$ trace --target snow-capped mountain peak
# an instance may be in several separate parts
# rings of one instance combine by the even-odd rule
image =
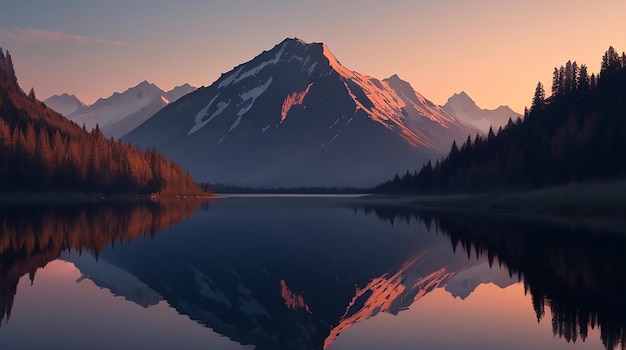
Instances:
[[[375,184],[366,173],[381,180],[399,170],[403,172],[409,167],[419,167],[426,156],[448,152],[453,139],[464,140],[468,134],[476,132],[429,101],[396,76],[383,81],[345,68],[326,45],[288,38],[250,60],[235,67],[207,87],[201,88],[169,106],[124,138],[147,147],[156,147],[187,167],[197,179],[245,184],[282,185],[320,185],[357,184],[353,175],[344,169],[360,167],[358,180],[365,184]],[[331,160],[326,169],[306,170],[313,164],[322,164]],[[214,166],[202,161],[205,156],[220,164]],[[388,151],[385,161],[375,159]],[[422,156],[408,156],[414,153]]]
[[[491,126],[494,130],[506,124],[510,118],[514,120],[522,116],[507,106],[500,106],[493,110],[481,109],[471,97],[465,91],[453,94],[442,108],[455,117],[479,129],[484,132],[488,131]]]
[[[50,97],[43,101],[47,106],[53,109],[57,112],[65,116],[70,114],[81,108],[87,107],[87,105],[81,101],[74,95],[70,95],[66,93],[59,95],[54,95]]]
[[[89,130],[93,129],[97,124],[107,137],[112,136],[118,138],[132,130],[167,105],[190,92],[196,89],[188,84],[176,87],[170,91],[166,92],[154,84],[145,80],[123,92],[115,92],[107,98],[100,98],[93,104],[89,106],[83,104],[65,115],[71,120],[80,125],[84,125]],[[62,114],[63,105],[55,104],[54,96],[48,99],[49,106]]]

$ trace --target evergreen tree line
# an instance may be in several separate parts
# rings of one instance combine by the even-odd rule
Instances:
[[[27,96],[18,85],[10,53],[0,50],[0,192],[25,191],[62,191],[101,192],[107,194],[145,194],[158,193],[166,195],[197,195],[205,193],[195,183],[191,176],[182,170],[178,164],[169,161],[154,150],[143,151],[129,144],[122,144],[120,140],[107,139],[98,128],[89,132],[50,109],[35,98],[34,90]]]
[[[398,175],[376,187],[379,192],[426,193],[474,192],[501,189],[525,190],[577,181],[600,181],[621,178],[626,174],[626,94],[626,54],[618,55],[613,47],[609,47],[602,59],[600,74],[588,76],[587,66],[568,61],[564,66],[554,69],[552,95],[546,99],[542,82],[537,83],[530,110],[526,109],[524,119],[510,120],[507,125],[495,132],[491,128],[486,136],[478,134],[473,138],[469,136],[460,147],[454,142],[447,156],[438,160],[433,164],[430,160],[417,172]]]

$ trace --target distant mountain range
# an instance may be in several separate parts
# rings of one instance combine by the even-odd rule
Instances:
[[[67,116],[79,109],[84,108],[89,106],[81,101],[74,95],[64,93],[60,95],[54,95],[50,97],[43,101],[47,106],[62,115]]]
[[[427,159],[447,153],[453,140],[461,141],[478,130],[462,122],[415,91],[411,86],[396,75],[380,80],[351,71],[342,65],[323,43],[306,43],[298,39],[286,39],[268,51],[224,74],[210,86],[199,89],[170,104],[122,138],[145,148],[154,147],[179,162],[199,181],[254,186],[370,186],[395,173],[416,169]]]
[[[93,105],[86,105],[73,95],[65,93],[61,95],[54,95],[43,102],[51,108],[67,117],[81,126],[84,124],[88,130],[94,129],[97,124],[105,136],[119,138],[138,126],[168,104],[177,100],[186,94],[197,89],[188,84],[184,84],[166,92],[154,84],[144,81],[121,93],[115,92],[110,97],[98,99]]]
[[[370,186],[391,175],[416,170],[425,160],[447,154],[453,139],[462,142],[468,134],[486,133],[491,125],[495,130],[521,115],[502,105],[494,110],[482,109],[464,92],[452,95],[444,106],[437,106],[413,90],[411,86],[396,75],[380,80],[351,71],[343,66],[324,44],[307,44],[297,39],[287,39],[272,49],[224,74],[209,87],[201,89],[184,101],[177,103],[178,99],[197,90],[188,83],[166,92],[155,85],[145,81],[121,93],[116,93],[89,106],[67,93],[50,97],[44,103],[90,131],[97,125],[105,136],[124,139],[145,148],[155,147],[181,163],[200,181],[248,186]],[[169,104],[173,104],[172,108],[158,113]]]
[[[508,122],[509,118],[513,121],[522,116],[507,106],[500,106],[494,110],[482,109],[463,91],[452,96],[448,99],[446,104],[442,106],[445,111],[462,121],[486,133],[491,126],[495,132],[500,126],[504,127]]]

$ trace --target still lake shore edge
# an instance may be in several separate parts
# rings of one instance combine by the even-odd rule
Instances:
[[[422,210],[451,210],[508,212],[577,215],[613,215],[626,216],[626,179],[608,182],[575,183],[527,191],[496,191],[480,193],[429,195],[377,194],[366,194],[354,195],[372,204],[407,206]],[[215,199],[226,198],[232,195],[216,193],[208,196],[158,196],[125,194],[117,195],[103,195],[99,193],[64,192],[16,192],[12,193],[0,193],[0,205],[56,204],[69,203],[98,203],[104,201],[134,201],[172,199]],[[242,194],[235,194],[231,196],[239,196]],[[320,197],[332,196],[328,194]],[[311,196],[304,193],[303,196]]]
[[[626,215],[626,180],[618,180],[620,181],[584,183],[574,183],[527,191],[496,191],[481,193],[428,195],[371,194],[368,198],[382,203],[411,206],[417,209],[428,210],[500,211],[505,212],[580,215]]]
[[[0,193],[0,205],[27,205],[48,204],[52,205],[57,204],[96,204],[104,201],[111,202],[125,202],[155,200],[184,199],[209,200],[222,197],[218,195],[196,196],[174,195],[160,196],[144,195],[126,194],[104,195],[100,193],[66,192],[14,192],[10,193]]]

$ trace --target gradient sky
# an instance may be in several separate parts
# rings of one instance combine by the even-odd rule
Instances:
[[[0,10],[0,47],[11,51],[21,87],[27,92],[32,86],[40,99],[65,92],[74,94],[88,104],[146,80],[154,83],[166,90],[186,82],[196,86],[209,85],[223,73],[269,49],[287,37],[297,37],[308,42],[324,42],[344,65],[353,70],[381,79],[396,73],[427,98],[438,104],[444,104],[453,93],[465,91],[484,109],[507,104],[520,113],[530,103],[537,81],[541,80],[549,92],[552,70],[569,59],[588,65],[590,72],[598,72],[602,55],[611,44],[620,52],[626,51],[626,0],[526,0],[522,1],[470,0],[340,0],[289,1],[285,0],[188,0],[174,1],[152,0],[9,0]]]

